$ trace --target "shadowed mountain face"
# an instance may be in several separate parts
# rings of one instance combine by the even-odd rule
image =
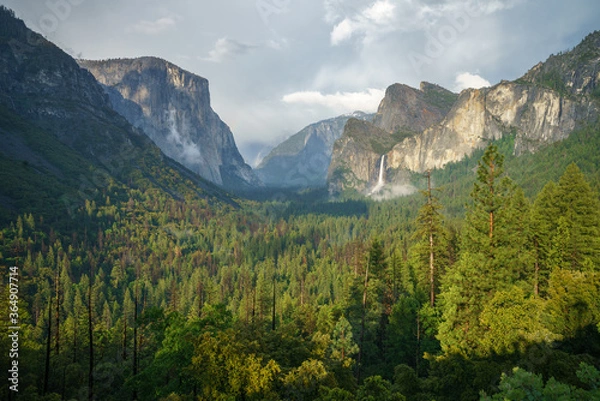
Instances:
[[[238,189],[258,187],[261,183],[239,153],[230,129],[210,107],[209,81],[161,59],[150,57],[98,61],[79,60],[80,65],[90,71],[104,87],[110,98],[112,106],[132,124],[146,133],[161,149],[167,156],[171,157],[206,179],[230,189]]]
[[[153,142],[113,109],[102,87],[90,73],[79,66],[76,61],[53,44],[29,29],[8,10],[0,7],[0,144],[0,164],[4,173],[0,178],[0,216],[4,219],[27,210],[44,215],[63,216],[91,201],[106,202],[107,198],[124,197],[127,201],[129,188],[158,190],[174,198],[181,198],[189,194],[210,194],[226,199],[226,195],[216,187],[165,156]]]
[[[357,111],[352,113],[321,121],[306,127],[273,149],[261,162],[255,171],[266,185],[274,187],[317,187],[326,185],[327,172],[331,159],[334,142],[341,137],[346,122],[351,118],[369,121],[373,118],[373,114],[368,114]]]
[[[597,84],[600,74],[600,32],[590,35],[573,50],[550,58],[531,69],[524,77],[513,82],[504,81],[490,88],[468,89],[456,95],[434,85],[423,83],[420,90],[397,84],[389,87],[371,127],[358,128],[357,124],[347,124],[343,135],[335,144],[327,182],[331,193],[352,189],[364,192],[375,185],[377,178],[377,160],[386,155],[386,176],[397,184],[406,184],[407,172],[420,172],[443,167],[449,163],[459,161],[490,142],[508,135],[515,135],[514,153],[518,155],[537,151],[547,145],[566,138],[577,128],[596,121],[600,113],[599,103],[600,93]]]

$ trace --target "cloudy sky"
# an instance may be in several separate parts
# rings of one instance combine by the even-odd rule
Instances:
[[[434,82],[454,91],[493,84],[503,79],[515,79],[551,54],[572,48],[588,33],[600,28],[600,2],[594,0],[232,0],[0,0],[29,25],[75,57],[98,59],[152,55],[166,59],[192,72],[209,79],[213,108],[232,129],[241,152],[251,165],[269,148],[313,122],[356,110],[375,112],[386,87],[396,82],[418,87],[420,81]]]

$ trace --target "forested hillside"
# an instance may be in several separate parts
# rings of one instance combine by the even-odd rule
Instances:
[[[70,230],[57,230],[37,215],[26,213],[2,230],[0,240],[5,272],[12,264],[19,268],[21,327],[21,399],[157,399],[432,400],[479,399],[482,390],[491,396],[513,382],[537,376],[541,390],[552,376],[575,399],[595,399],[599,373],[592,367],[600,364],[599,305],[600,225],[599,198],[575,163],[568,165],[557,182],[547,182],[540,193],[530,199],[503,171],[504,156],[492,144],[480,160],[464,218],[449,219],[434,190],[421,196],[367,205],[365,212],[334,217],[318,213],[288,214],[285,205],[277,202],[251,203],[237,209],[193,199],[177,200],[151,190],[134,190],[126,202],[113,201],[106,195],[77,210],[76,223]],[[3,287],[2,315],[8,315],[8,291]],[[5,335],[2,348],[10,346]]]

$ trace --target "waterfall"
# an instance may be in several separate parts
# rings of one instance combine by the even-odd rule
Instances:
[[[382,155],[380,164],[380,168],[378,181],[377,186],[383,186],[384,184],[384,171],[385,155]]]
[[[378,192],[382,189],[385,184],[384,174],[385,172],[384,168],[385,164],[385,153],[381,158],[379,172],[378,181],[374,188],[371,190],[370,195]]]

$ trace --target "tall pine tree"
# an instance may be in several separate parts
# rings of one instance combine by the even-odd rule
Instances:
[[[498,151],[497,147],[492,144],[486,150],[479,164],[477,175],[461,238],[461,253],[458,261],[448,272],[443,280],[442,307],[442,322],[439,329],[438,337],[445,352],[468,355],[477,354],[484,354],[488,351],[482,341],[487,328],[481,323],[480,316],[485,304],[492,299],[496,291],[507,288],[532,276],[528,271],[532,260],[527,249],[528,226],[526,217],[528,213],[528,204],[521,190],[509,179],[503,176],[504,170],[503,166],[504,158]]]
[[[427,190],[422,192],[426,199],[426,203],[420,208],[416,221],[417,228],[413,237],[417,242],[411,250],[412,258],[412,262],[418,277],[418,282],[420,289],[429,294],[429,302],[431,307],[434,307],[439,285],[439,279],[448,263],[448,234],[444,224],[444,218],[441,212],[442,206],[434,195],[431,185],[431,176],[429,172],[427,174],[428,183]]]

